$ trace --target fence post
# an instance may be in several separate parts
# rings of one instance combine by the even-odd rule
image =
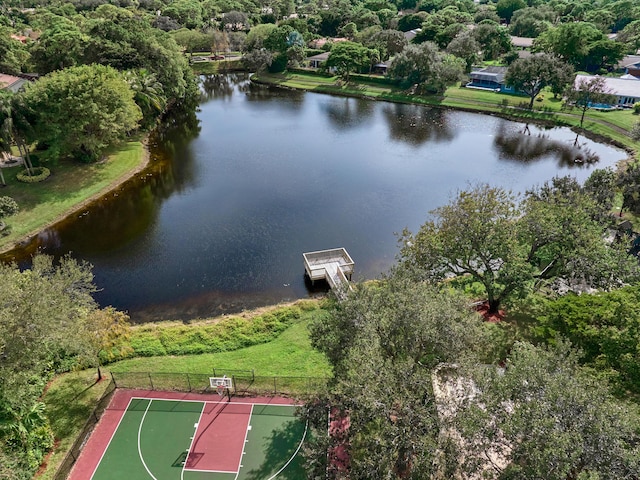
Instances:
[[[274,392],[272,393],[277,394],[277,377],[275,376],[273,377],[274,383]]]
[[[188,389],[190,393],[192,391],[192,387],[190,382],[190,378],[188,373],[186,373],[187,382],[188,384]]]
[[[152,373],[148,372],[149,381],[150,381],[151,390],[154,390],[154,387],[151,374]]]
[[[113,372],[110,372],[111,377],[114,384],[115,388],[118,388],[117,383],[114,376]]]

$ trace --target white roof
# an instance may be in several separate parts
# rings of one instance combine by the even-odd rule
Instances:
[[[532,38],[525,37],[511,36],[511,42],[513,46],[527,48],[532,47],[534,39]]]
[[[637,79],[613,78],[609,77],[601,77],[605,79],[605,84],[612,92],[612,93],[618,96],[624,96],[640,98],[640,81]],[[574,84],[576,87],[580,81],[584,80],[588,81],[595,76],[583,75],[577,75]]]

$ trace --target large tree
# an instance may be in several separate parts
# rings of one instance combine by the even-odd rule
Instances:
[[[618,174],[617,182],[622,194],[622,203],[620,211],[620,216],[622,216],[622,212],[626,209],[636,214],[640,213],[640,165],[635,163],[627,165],[620,170]]]
[[[68,354],[81,351],[84,340],[80,334],[80,328],[87,314],[96,307],[91,295],[95,290],[89,266],[65,257],[58,266],[54,265],[52,257],[36,256],[31,269],[20,271],[16,265],[0,264],[0,283],[5,296],[0,311],[0,393],[1,400],[16,407],[38,397],[53,366]]]
[[[640,291],[640,286],[629,286],[609,292],[602,292],[591,294],[569,294],[545,302],[540,310],[534,332],[537,338],[553,344],[558,336],[569,339],[583,354],[580,362],[604,373],[614,383],[619,393],[630,391],[635,394],[640,393],[640,352],[637,347],[640,343],[640,313],[637,307]]]
[[[311,326],[311,335],[314,346],[326,354],[334,368],[335,380],[330,391],[307,403],[304,411],[313,433],[306,453],[314,478],[343,478],[338,451],[346,447],[349,463],[349,479],[389,478],[429,478],[434,471],[434,461],[437,457],[439,429],[431,383],[431,372],[439,362],[461,361],[483,344],[482,324],[477,316],[468,309],[462,299],[420,283],[397,277],[375,284],[359,286],[345,301],[335,304],[329,317]],[[327,437],[327,415],[331,411],[332,421],[348,418],[348,430],[337,428]]]
[[[52,73],[42,78],[25,91],[22,97],[30,113],[34,130],[31,140],[42,142],[48,146],[47,157],[54,159],[61,157],[72,156],[84,161],[96,160],[106,147],[136,128],[142,117],[140,109],[134,101],[134,93],[120,73],[110,67],[98,65],[91,65],[71,68]]]
[[[92,296],[95,289],[90,266],[66,257],[55,263],[52,257],[38,255],[34,257],[31,269],[20,270],[17,265],[0,264],[0,287],[6,296],[0,306],[0,478],[31,478],[40,464],[47,450],[53,446],[53,436],[43,404],[39,400],[47,382],[58,369],[67,369],[72,365],[96,364],[96,354],[108,355],[108,350],[118,343],[117,339],[124,333],[126,315],[112,309],[98,310]],[[13,475],[5,475],[6,471],[12,471]]]
[[[29,56],[27,49],[22,43],[10,37],[10,29],[0,26],[0,72],[7,74],[17,74],[21,72],[26,63]]]
[[[104,4],[97,8],[83,28],[89,38],[84,54],[83,63],[88,64],[95,63],[111,66],[118,70],[136,70],[143,69],[154,76],[162,84],[163,92],[167,99],[167,109],[179,103],[189,105],[197,100],[199,93],[193,74],[186,59],[171,35],[152,27],[146,17],[112,5]]]
[[[615,101],[615,97],[610,88],[607,87],[605,78],[597,76],[588,78],[579,77],[575,85],[567,93],[567,100],[572,103],[581,110],[581,117],[580,126],[582,126],[584,121],[585,115],[588,110],[598,104],[609,104]]]
[[[474,383],[461,381],[470,387],[457,398],[453,416],[449,418],[453,438],[458,442],[461,452],[458,458],[460,463],[459,472],[480,475],[485,479],[560,480],[589,479],[635,479],[640,471],[640,436],[638,411],[611,396],[603,382],[592,377],[579,368],[576,354],[561,341],[557,347],[550,349],[539,348],[525,343],[517,343],[513,348],[504,368],[478,367],[472,373],[456,371],[449,379],[455,381],[455,373]]]
[[[591,23],[583,22],[571,22],[558,25],[543,32],[534,42],[534,50],[542,51],[556,55],[577,69],[592,71],[602,68],[614,66],[622,57],[624,53],[624,48],[623,44],[609,39]]]
[[[474,37],[480,45],[485,60],[493,60],[498,58],[502,55],[511,51],[513,47],[511,41],[508,29],[504,26],[490,20],[482,20],[473,31]]]
[[[539,5],[539,6],[523,8],[514,12],[510,24],[510,31],[512,35],[531,38],[535,38],[552,26],[558,15],[553,9],[545,5]]]
[[[601,210],[589,193],[580,187],[575,180],[566,177],[556,179],[527,193],[524,201],[504,189],[481,185],[458,193],[449,204],[431,211],[432,219],[426,222],[415,235],[406,230],[402,235],[401,266],[408,273],[418,279],[440,280],[452,275],[468,275],[484,287],[491,312],[496,312],[503,301],[511,296],[527,293],[537,282],[561,277],[572,285],[580,283],[606,288],[617,285],[624,279],[636,278],[638,267],[620,246],[608,244],[603,236],[608,225],[600,224]]]
[[[355,71],[369,65],[370,54],[370,50],[362,45],[354,42],[346,42],[334,43],[325,66],[335,68],[337,73],[348,83],[350,74]]]
[[[571,72],[571,67],[556,57],[550,55],[543,54],[520,59],[513,62],[508,69],[505,78],[505,82],[519,91],[526,93],[530,97],[529,109],[533,109],[533,102],[542,89],[557,82],[558,78],[569,79],[567,72]]]
[[[526,7],[527,7],[527,3],[523,0],[499,0],[496,5],[496,12],[500,18],[504,19],[509,24],[514,13],[515,12]]]
[[[68,67],[77,65],[82,63],[84,54],[89,38],[76,23],[64,17],[49,15],[46,19],[46,25],[38,41],[34,43],[31,51],[32,59],[38,73],[42,75]]]
[[[435,44],[428,42],[417,45],[409,45],[395,57],[391,64],[388,72],[391,77],[403,85],[408,87],[416,85],[427,90],[441,92],[445,90],[446,86],[454,83],[459,80],[464,70],[464,61],[448,54],[441,53]]]

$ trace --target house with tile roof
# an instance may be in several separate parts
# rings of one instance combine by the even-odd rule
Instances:
[[[22,78],[6,74],[0,73],[0,89],[7,89],[13,92],[19,91],[28,80]]]

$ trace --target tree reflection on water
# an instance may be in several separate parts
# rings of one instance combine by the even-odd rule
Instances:
[[[455,138],[455,133],[448,121],[448,111],[440,108],[431,108],[417,105],[397,104],[385,104],[382,109],[383,115],[387,122],[391,139],[404,142],[416,146],[422,145],[426,142],[449,142]]]
[[[504,123],[500,123],[494,138],[494,145],[497,149],[501,159],[513,161],[520,163],[529,163],[550,156],[554,156],[559,167],[580,168],[598,162],[600,157],[587,147],[586,143],[580,144],[578,134],[572,143],[552,139],[543,133],[531,134],[528,123],[520,130],[509,130]]]

